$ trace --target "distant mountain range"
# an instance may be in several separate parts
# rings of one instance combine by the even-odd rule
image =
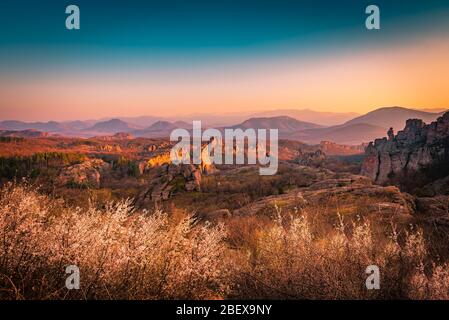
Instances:
[[[322,126],[329,126],[338,125],[343,123],[360,115],[356,113],[352,112],[347,113],[327,112],[321,112],[315,111],[308,109],[297,110],[293,109],[280,109],[278,110],[268,111],[254,114],[252,117],[268,117],[287,116],[301,121],[313,123],[318,124]]]
[[[29,123],[18,121],[12,120],[10,121],[4,121],[0,122],[0,129],[5,130],[26,130],[30,129],[49,132],[60,132],[71,128],[67,125],[53,121],[45,122],[39,122]]]
[[[402,129],[408,119],[421,119],[428,124],[437,119],[444,112],[430,112],[400,107],[388,107],[378,109],[361,116],[349,113],[318,112],[310,110],[277,110],[258,114],[263,116],[251,116],[228,125],[221,126],[220,128],[263,129],[278,129],[280,138],[300,141],[311,144],[317,144],[324,140],[342,144],[350,144],[354,145],[371,141],[376,138],[385,136],[388,128],[393,127],[396,131]],[[13,131],[35,130],[53,135],[87,137],[111,135],[121,132],[131,134],[136,137],[165,138],[176,128],[192,129],[192,123],[176,120],[170,121],[148,116],[145,117],[107,119],[103,121],[83,121],[57,122],[53,121],[28,123],[14,120],[0,122],[0,129],[6,132]],[[323,123],[333,123],[337,119],[343,120],[341,124],[324,126]],[[320,123],[305,120],[320,118]],[[348,119],[350,115],[356,115],[356,117]],[[204,120],[200,117],[193,120]],[[203,124],[203,128],[208,126]]]
[[[26,130],[0,130],[0,137],[7,137],[26,138],[40,138],[47,137],[48,133],[32,129],[28,129]]]
[[[354,145],[364,142],[368,142],[385,136],[388,129],[392,126],[396,131],[402,129],[408,119],[421,119],[427,123],[434,121],[445,112],[440,112],[434,113],[400,107],[387,107],[377,109],[366,114],[350,120],[341,125],[332,126],[323,128],[305,130],[294,133],[290,139],[300,140],[306,143],[315,144],[321,141],[326,140],[332,141],[337,143]]]

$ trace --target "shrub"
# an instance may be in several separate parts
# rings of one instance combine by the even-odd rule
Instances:
[[[366,221],[347,226],[342,223],[330,234],[320,237],[316,235],[306,216],[293,217],[283,216],[272,227],[259,231],[257,245],[246,248],[248,257],[247,264],[240,269],[235,280],[235,295],[241,298],[258,299],[400,299],[408,298],[425,299],[447,299],[449,292],[449,272],[446,264],[436,266],[428,255],[422,231],[416,231],[405,234],[403,241],[399,241],[395,232],[383,242],[374,237],[370,223]],[[380,290],[367,290],[365,282],[367,277],[365,270],[369,265],[377,265],[380,270]]]
[[[163,212],[133,212],[129,201],[110,204],[102,211],[92,206],[87,209],[71,208],[62,203],[39,194],[27,187],[9,184],[1,190],[0,205],[0,250],[0,287],[4,288],[0,293],[2,299],[110,299],[153,299],[157,298],[174,299],[196,299],[223,297],[226,293],[226,270],[223,258],[227,250],[223,243],[225,232],[222,225],[214,227],[195,225],[190,217],[185,217],[174,224]],[[81,289],[69,291],[65,288],[65,269],[66,265],[77,265],[80,270]]]
[[[213,226],[207,223],[200,224],[178,209],[170,216],[162,212],[134,211],[129,201],[109,203],[101,210],[93,203],[83,209],[69,206],[63,201],[39,194],[36,189],[26,184],[8,183],[0,191],[0,299],[204,299],[227,298],[254,299],[449,299],[449,277],[448,264],[432,256],[423,232],[419,229],[398,233],[394,227],[388,237],[379,237],[368,220],[346,224],[341,218],[332,231],[310,222],[306,212],[288,212],[284,214],[278,208],[276,220],[257,217],[235,217],[228,221],[229,233],[220,222]],[[67,290],[65,268],[69,265],[77,265],[80,270],[80,290]],[[380,290],[367,290],[365,269],[370,265],[377,265],[380,269]]]

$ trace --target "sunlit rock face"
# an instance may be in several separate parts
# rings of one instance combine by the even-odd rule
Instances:
[[[393,175],[409,174],[417,171],[421,169],[447,160],[449,152],[449,111],[435,121],[427,126],[422,120],[416,119],[407,120],[404,130],[400,131],[395,135],[391,128],[388,132],[388,138],[377,139],[369,144],[365,152],[365,158],[362,167],[361,174],[371,178],[375,183],[382,184],[387,183]]]
[[[135,199],[134,204],[137,207],[147,207],[154,203],[169,199],[173,194],[182,190],[189,192],[195,191],[201,193],[201,181],[203,175],[208,175],[215,174],[219,172],[211,160],[208,152],[203,148],[201,154],[201,164],[182,163],[182,154],[178,159],[181,163],[177,164],[173,163],[168,149],[161,153],[152,157],[146,163],[142,163],[142,170],[143,172],[149,168],[157,169],[157,175],[152,178],[147,188]]]
[[[106,171],[110,169],[110,165],[102,160],[100,159],[90,159],[78,164],[76,164],[62,169],[58,178],[58,184],[62,186],[74,185],[79,186],[84,186],[94,188],[100,188],[100,183],[101,175]]]

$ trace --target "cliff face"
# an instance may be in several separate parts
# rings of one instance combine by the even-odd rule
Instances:
[[[388,132],[388,138],[377,139],[369,144],[365,152],[365,158],[362,167],[361,174],[370,177],[375,183],[382,184],[387,183],[394,176],[399,175],[412,174],[420,169],[439,164],[449,159],[449,111],[435,121],[427,126],[422,120],[416,119],[407,120],[404,130],[399,131],[396,136],[391,128]]]

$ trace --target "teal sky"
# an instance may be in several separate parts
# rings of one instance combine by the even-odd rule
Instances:
[[[172,116],[178,114],[232,112],[306,108],[322,111],[365,113],[379,107],[396,105],[427,108],[449,107],[449,0],[404,1],[396,0],[367,1],[363,0],[304,1],[294,0],[131,0],[127,1],[59,0],[2,0],[0,7],[0,119],[45,120],[61,120],[148,115]],[[381,14],[381,30],[369,31],[365,28],[366,7],[372,4],[379,6]],[[67,30],[65,7],[71,4],[79,5],[81,13],[81,30]]]
[[[222,0],[196,1],[183,0],[161,1],[136,0],[126,1],[59,1],[3,0],[0,12],[0,62],[2,66],[12,68],[46,66],[61,63],[87,67],[118,62],[130,65],[143,63],[163,66],[164,61],[177,64],[203,63],[207,61],[222,62],[227,59],[237,59],[296,54],[325,54],[332,50],[345,50],[360,46],[386,46],[408,38],[448,32],[449,2],[436,0],[418,1],[365,1],[355,0],[325,1],[321,0],[311,1]],[[364,27],[366,5],[375,3],[381,8],[382,30],[376,33],[368,33]],[[81,30],[69,31],[65,29],[65,7],[69,4],[77,4],[81,11]]]

